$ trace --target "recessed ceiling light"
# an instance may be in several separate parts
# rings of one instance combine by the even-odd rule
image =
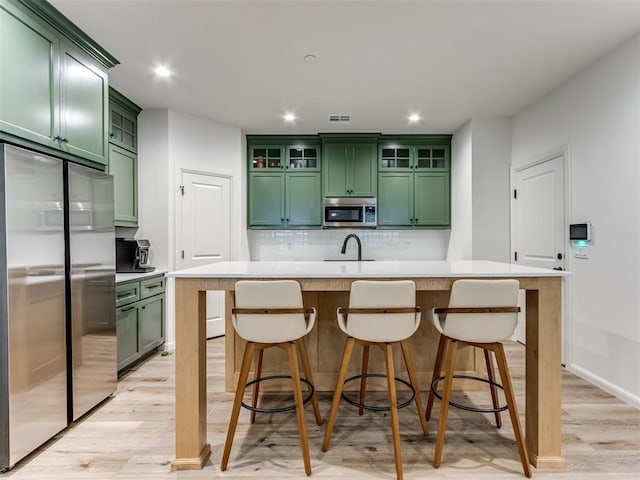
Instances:
[[[409,122],[412,123],[416,123],[421,120],[421,116],[418,114],[411,114],[408,118]]]
[[[286,113],[283,117],[285,122],[293,122],[296,120],[296,116],[292,113]]]
[[[308,62],[312,62],[316,60],[318,58],[313,54],[308,54],[304,56],[304,60]]]
[[[172,75],[172,71],[167,67],[163,65],[159,65],[154,68],[154,72],[157,76],[166,78],[171,76]]]

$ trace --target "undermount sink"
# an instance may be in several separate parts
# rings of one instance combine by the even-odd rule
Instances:
[[[323,261],[332,262],[349,262],[368,261],[375,261],[375,259],[364,259],[360,260],[354,259],[326,259]]]

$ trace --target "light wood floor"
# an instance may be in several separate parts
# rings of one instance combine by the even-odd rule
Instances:
[[[305,478],[294,413],[258,415],[255,425],[249,425],[249,412],[242,411],[228,470],[221,473],[219,466],[233,394],[224,392],[224,339],[213,339],[208,343],[208,438],[212,448],[211,460],[202,471],[169,472],[174,454],[174,356],[155,356],[120,381],[116,395],[84,419],[51,441],[9,473],[0,476],[14,480],[57,480],[90,479],[94,480],[205,479]],[[640,412],[565,371],[563,377],[563,453],[568,463],[567,471],[543,471],[534,469],[533,477],[541,479],[640,479]],[[438,410],[436,404],[428,437],[423,437],[414,406],[401,410],[399,415],[405,479],[523,479],[508,415],[503,413],[503,427],[498,431],[491,423],[492,416],[451,409],[441,469],[432,468]],[[360,418],[355,408],[342,401],[329,452],[320,452],[325,426],[315,426],[310,405],[305,408],[314,478],[395,479],[389,420],[384,413],[367,412]],[[508,354],[521,412],[523,411],[523,346],[510,344]],[[488,390],[458,394],[457,400],[487,406]],[[320,394],[320,406],[325,419],[330,406],[330,394]]]

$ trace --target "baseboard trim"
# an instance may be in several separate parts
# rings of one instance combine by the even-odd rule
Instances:
[[[571,364],[568,369],[572,373],[598,387],[604,391],[627,403],[636,408],[640,409],[640,397],[639,397],[624,389],[596,375],[581,367],[574,364]]]

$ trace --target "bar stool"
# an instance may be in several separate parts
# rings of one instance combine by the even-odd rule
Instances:
[[[339,327],[347,336],[343,355],[323,444],[322,450],[327,452],[341,397],[358,407],[361,415],[364,409],[390,412],[397,479],[402,480],[403,476],[398,417],[398,409],[410,404],[414,399],[424,434],[428,435],[428,427],[422,412],[422,404],[414,365],[408,341],[420,325],[421,312],[415,301],[415,282],[408,280],[399,281],[354,281],[351,286],[349,308],[338,308],[337,314]],[[364,404],[367,378],[374,376],[387,377],[389,407],[375,407]],[[371,346],[379,347],[385,354],[386,375],[368,374],[368,362],[369,350]],[[393,357],[392,346],[396,343],[400,343],[410,382],[396,378]],[[361,374],[346,379],[347,370],[355,343],[363,346],[363,353]],[[342,394],[345,383],[360,379],[360,402],[352,401]],[[411,388],[412,398],[398,405],[395,381],[399,381]]]
[[[425,415],[426,420],[430,418],[436,392],[438,381],[445,380],[441,400],[439,426],[433,464],[435,468],[440,467],[449,405],[470,411],[491,412],[495,413],[497,426],[501,426],[499,411],[509,410],[515,438],[525,476],[531,477],[531,471],[518,416],[517,407],[502,341],[506,340],[512,336],[517,323],[517,312],[521,311],[517,306],[519,284],[517,280],[507,279],[503,280],[457,280],[453,284],[448,308],[433,308],[433,323],[441,335]],[[484,381],[490,385],[494,409],[481,409],[460,405],[450,401],[453,379],[461,377]],[[457,351],[468,346],[474,346],[484,350],[489,380],[461,375],[453,375]],[[495,355],[503,386],[496,383],[493,377],[492,351]],[[503,388],[507,404],[505,407],[498,407],[496,388]],[[445,365],[445,375],[440,377],[443,361]]]
[[[316,308],[303,308],[301,289],[298,282],[291,280],[279,280],[275,281],[238,281],[235,286],[235,301],[236,307],[232,309],[233,325],[239,336],[247,341],[245,348],[221,463],[221,471],[226,470],[241,406],[252,411],[251,422],[255,422],[255,412],[266,412],[270,413],[296,410],[300,439],[306,474],[311,475],[311,468],[304,411],[304,403],[311,401],[317,425],[322,423],[307,352],[303,337],[309,333],[314,326],[316,314]],[[291,378],[294,396],[294,405],[272,409],[258,408],[257,404],[260,382],[277,378]],[[288,352],[290,372],[289,376],[279,375],[261,377],[263,351],[271,347],[277,347]],[[253,385],[253,396],[251,407],[242,401],[246,387]],[[249,372],[254,354],[256,358],[256,370],[255,379],[247,384]],[[301,382],[307,385],[311,391],[303,401]],[[298,361],[299,352],[305,378],[300,378]]]

